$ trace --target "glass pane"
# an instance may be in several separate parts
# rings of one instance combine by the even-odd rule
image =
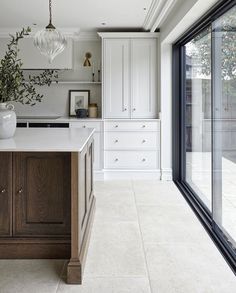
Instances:
[[[213,145],[214,149],[213,160],[214,187],[213,192],[213,215],[214,221],[236,242],[236,16],[236,6],[221,17],[214,22],[213,27],[213,41],[214,63],[213,67],[214,73],[214,100]]]
[[[211,164],[211,28],[209,27],[184,46],[185,54],[185,126],[186,172],[186,181],[192,188],[207,207],[211,210],[211,175],[212,171]]]

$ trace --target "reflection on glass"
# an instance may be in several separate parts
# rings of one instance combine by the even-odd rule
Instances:
[[[211,210],[211,175],[212,171],[211,160],[211,28],[208,28],[184,46],[185,54],[185,137],[186,163],[186,181],[192,188],[203,202],[207,208]]]
[[[213,31],[214,61],[214,104],[213,113],[214,117],[213,128],[213,178],[214,182],[213,197],[213,216],[214,220],[228,236],[235,245],[236,241],[236,16],[236,6],[214,22],[212,27]]]

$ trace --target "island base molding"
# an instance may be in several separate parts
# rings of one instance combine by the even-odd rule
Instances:
[[[71,243],[70,239],[66,240],[54,239],[56,240],[34,239],[16,239],[12,238],[10,239],[0,239],[0,259],[66,259],[70,258],[71,248]]]

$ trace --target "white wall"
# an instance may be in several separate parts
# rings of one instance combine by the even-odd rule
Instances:
[[[53,115],[60,116],[68,116],[69,108],[69,90],[74,90],[78,89],[85,90],[90,90],[91,99],[90,100],[91,103],[97,103],[100,111],[101,111],[101,85],[79,84],[52,84],[50,87],[46,86],[38,88],[38,92],[44,95],[42,102],[37,104],[33,107],[19,104],[20,103],[15,103],[16,112],[18,116],[32,116],[36,115],[41,116],[49,116]],[[97,73],[98,67],[101,61],[101,41],[100,40],[96,41],[74,41],[73,48],[73,62],[74,66],[73,70],[64,70],[59,71],[59,80],[68,81],[76,81],[80,80],[85,81],[92,81],[92,67],[83,67],[84,57],[86,52],[91,52],[92,56],[92,60],[95,64],[95,81],[97,81]],[[26,71],[26,75],[29,73],[33,74],[38,72],[36,71],[30,72]],[[0,39],[0,42],[5,42],[5,39]]]
[[[162,180],[172,180],[172,89],[172,46],[178,38],[212,6],[218,1],[216,0],[178,0],[172,11],[163,24],[160,29],[160,85],[161,127],[161,160]]]

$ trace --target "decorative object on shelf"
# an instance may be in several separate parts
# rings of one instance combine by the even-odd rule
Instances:
[[[29,75],[26,81],[26,77],[23,73],[22,67],[23,63],[19,58],[18,55],[19,50],[18,45],[19,41],[30,33],[31,29],[29,28],[23,28],[20,32],[16,32],[15,36],[11,35],[11,39],[7,47],[8,48],[4,56],[1,61],[0,66],[0,103],[1,107],[0,136],[2,138],[12,136],[14,135],[15,130],[9,130],[14,125],[14,129],[16,127],[15,118],[15,114],[11,106],[7,105],[8,102],[18,102],[22,104],[34,106],[37,102],[41,102],[43,95],[39,94],[35,89],[35,85],[40,86],[46,85],[50,86],[52,82],[52,78],[57,80],[58,76],[57,71],[51,70],[45,70],[38,75]],[[8,135],[4,132],[8,129]],[[6,116],[6,114],[8,118],[2,118]]]
[[[66,38],[58,31],[52,23],[52,7],[51,0],[49,0],[49,22],[48,26],[44,29],[36,33],[34,39],[34,45],[40,50],[41,54],[45,55],[48,59],[49,63],[52,63],[53,59],[64,50],[67,44]]]
[[[86,109],[84,110],[88,111],[88,109],[90,101],[90,91],[88,90],[70,90],[69,93],[69,116],[73,117],[77,116],[76,111],[76,110],[81,109]]]
[[[4,103],[0,103],[0,139],[5,139],[13,137],[16,129],[16,115],[14,111],[14,106],[10,104]]]
[[[88,110],[86,109],[77,109],[75,110],[76,114],[76,117],[79,118],[87,118],[88,114]]]
[[[84,67],[91,67],[91,63],[90,60],[92,56],[93,55],[89,52],[86,52],[85,56],[85,60],[83,64]]]
[[[95,82],[95,67],[93,62],[92,67],[92,82]]]
[[[97,118],[98,116],[98,107],[96,103],[91,103],[90,105],[89,103],[88,114],[89,118]]]

